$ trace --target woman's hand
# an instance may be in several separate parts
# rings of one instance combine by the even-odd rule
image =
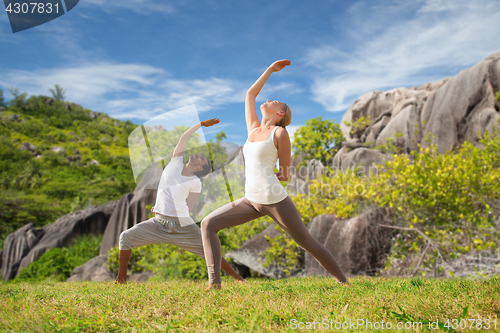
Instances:
[[[279,60],[275,62],[269,67],[273,72],[277,72],[281,70],[285,67],[290,65],[291,63],[289,60],[285,59],[283,60]]]
[[[214,125],[220,122],[220,120],[216,118],[212,118],[214,119],[204,120],[206,121],[201,121],[201,126],[209,127]]]

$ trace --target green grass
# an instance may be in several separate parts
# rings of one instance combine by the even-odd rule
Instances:
[[[48,331],[67,332],[83,331],[88,332],[150,332],[154,331],[189,332],[291,332],[302,331],[291,326],[291,321],[304,322],[345,322],[363,320],[374,323],[391,322],[395,331],[428,331],[428,321],[444,323],[448,319],[463,319],[463,323],[467,322],[467,329],[455,329],[459,332],[480,331],[469,328],[471,322],[477,324],[477,319],[497,321],[497,329],[491,322],[489,332],[500,331],[500,277],[481,280],[405,278],[379,278],[359,277],[351,279],[352,287],[341,287],[333,279],[310,277],[280,280],[250,279],[243,286],[226,279],[222,291],[205,291],[206,281],[179,280],[121,285],[88,282],[32,284],[28,283],[0,283],[0,331],[44,332]],[[395,330],[398,322],[423,322],[423,330]],[[367,331],[364,325],[356,329],[350,328],[337,330],[333,327],[323,331]],[[439,331],[446,331],[442,325]]]

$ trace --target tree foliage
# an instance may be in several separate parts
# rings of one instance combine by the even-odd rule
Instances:
[[[4,107],[6,106],[5,103],[4,98],[3,91],[4,90],[0,89],[0,107]]]
[[[339,124],[337,124],[333,121],[325,119],[324,121],[320,115],[320,117],[307,120],[305,125],[298,128],[294,134],[292,148],[295,155],[302,152],[305,160],[313,159],[314,158],[319,160],[325,165],[330,165],[334,155],[339,150],[343,137]]]
[[[365,117],[366,116],[361,116],[354,121],[352,122],[344,122],[346,126],[351,126],[351,129],[350,134],[355,138],[360,138],[363,133],[364,133],[365,129],[369,126],[371,121],[369,116]]]
[[[12,87],[8,89],[11,93],[13,95],[13,99],[9,102],[9,106],[19,108],[23,108],[26,104],[27,97],[27,93],[26,92],[22,93],[19,92],[18,88]]]
[[[41,256],[38,260],[31,263],[26,267],[20,270],[19,274],[13,281],[14,283],[24,281],[39,282],[48,280],[57,281],[65,281],[69,278],[72,271],[77,267],[85,263],[89,260],[98,255],[102,239],[102,235],[98,236],[94,235],[85,235],[75,239],[69,247],[63,248],[51,248]]]
[[[215,137],[216,137],[216,142],[220,142],[224,139],[227,138],[226,133],[223,131],[219,132],[218,132]]]
[[[53,222],[62,215],[81,209],[118,199],[135,188],[135,183],[132,175],[128,153],[128,136],[135,126],[131,123],[111,119],[104,115],[95,119],[90,118],[90,110],[75,107],[69,112],[59,100],[50,105],[46,105],[47,96],[32,96],[28,98],[13,88],[13,98],[8,109],[0,114],[0,248],[6,236],[30,221],[37,228]],[[24,142],[35,145],[35,152],[19,149]],[[64,148],[58,153],[52,151],[53,146]],[[98,161],[100,166],[88,165],[94,159]],[[77,159],[75,152],[78,148],[80,155]],[[17,115],[19,120],[12,119],[13,115]]]
[[[65,94],[66,90],[61,87],[57,84],[56,84],[54,88],[55,89],[49,89],[54,99],[58,101],[63,101],[65,98]]]

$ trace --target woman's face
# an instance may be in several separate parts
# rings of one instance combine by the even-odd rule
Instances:
[[[283,109],[284,105],[284,103],[276,100],[272,101],[268,100],[260,106],[262,114],[266,113],[271,114],[281,113],[280,112],[284,113]]]

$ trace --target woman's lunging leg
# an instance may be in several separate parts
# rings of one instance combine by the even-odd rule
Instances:
[[[222,254],[221,251],[220,241],[217,234],[221,230],[230,227],[239,225],[257,218],[264,215],[255,210],[255,209],[246,198],[242,198],[234,202],[219,208],[203,219],[201,226],[203,246],[209,275],[209,284],[217,284],[221,283],[220,275]]]
[[[275,220],[296,242],[300,246],[309,253],[338,281],[343,283],[348,281],[332,255],[323,245],[313,238],[304,224],[292,200],[288,197],[277,204],[267,205],[262,205],[263,209],[260,211],[265,212]]]

